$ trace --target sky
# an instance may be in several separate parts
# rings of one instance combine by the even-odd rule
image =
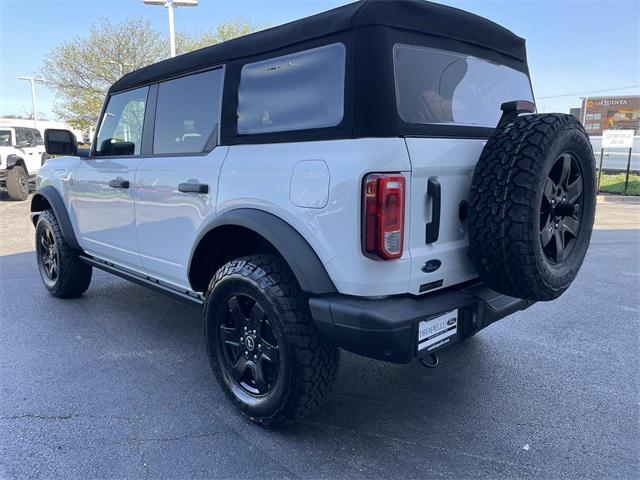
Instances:
[[[475,13],[501,24],[526,39],[531,76],[539,112],[568,112],[570,107],[580,106],[580,97],[588,96],[640,94],[640,0],[444,0],[439,2]],[[55,46],[74,38],[86,35],[88,26],[102,16],[116,22],[133,17],[149,18],[158,30],[169,33],[166,8],[144,5],[142,0],[0,0],[0,114],[28,115],[32,109],[29,83],[16,78],[37,74],[43,60]],[[226,20],[241,16],[255,23],[277,25],[348,3],[341,0],[200,0],[199,7],[177,8],[175,22],[176,30],[194,32],[207,30]],[[54,93],[42,85],[37,85],[38,112],[42,112],[49,119],[56,119],[53,113]]]

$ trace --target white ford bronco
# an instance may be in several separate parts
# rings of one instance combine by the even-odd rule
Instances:
[[[34,179],[39,168],[48,158],[40,131],[34,128],[0,125],[0,188],[5,188],[10,198],[14,200],[26,200],[30,191],[30,182]]]
[[[340,348],[383,361],[406,363],[415,359],[433,367],[437,351],[534,302],[556,299],[570,286],[582,263],[590,240],[595,208],[595,163],[588,139],[578,121],[565,114],[536,114],[523,39],[492,22],[459,10],[421,1],[363,1],[157,63],[125,75],[108,92],[91,151],[80,151],[71,131],[46,130],[45,141],[48,153],[67,156],[50,160],[40,171],[31,207],[36,231],[37,262],[45,286],[55,297],[76,297],[88,289],[94,267],[203,306],[206,344],[212,367],[222,388],[243,414],[264,425],[296,420],[319,406],[336,379]]]

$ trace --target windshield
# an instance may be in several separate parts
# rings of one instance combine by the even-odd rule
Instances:
[[[9,130],[0,130],[0,146],[11,146],[11,131]]]
[[[495,128],[501,116],[500,105],[506,101],[517,100],[534,101],[528,76],[524,73],[511,68],[471,56],[423,47],[396,45],[394,49],[394,60],[398,115],[407,123],[420,124],[457,124]]]

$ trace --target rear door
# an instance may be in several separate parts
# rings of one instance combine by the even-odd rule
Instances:
[[[439,125],[442,133],[434,137],[410,137],[405,139],[411,163],[411,180],[409,217],[410,225],[409,244],[412,259],[410,289],[411,293],[421,293],[474,279],[477,275],[468,255],[468,238],[464,223],[460,218],[461,204],[467,197],[474,169],[486,142],[486,138],[468,138],[469,127],[495,128],[501,116],[500,104],[512,100],[533,100],[529,79],[526,73],[476,57],[431,48],[397,44],[394,48],[394,60],[398,114],[403,121],[410,124]]]
[[[152,150],[139,164],[135,185],[137,233],[142,265],[148,274],[180,287],[188,287],[188,263],[191,250],[203,225],[215,212],[219,173],[229,147],[217,146],[218,138],[224,68],[217,68],[161,82],[156,86],[157,96],[153,134]]]

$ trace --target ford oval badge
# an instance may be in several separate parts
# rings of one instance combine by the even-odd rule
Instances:
[[[436,271],[441,265],[441,261],[437,259],[433,259],[424,263],[421,269],[423,273],[431,273]]]

